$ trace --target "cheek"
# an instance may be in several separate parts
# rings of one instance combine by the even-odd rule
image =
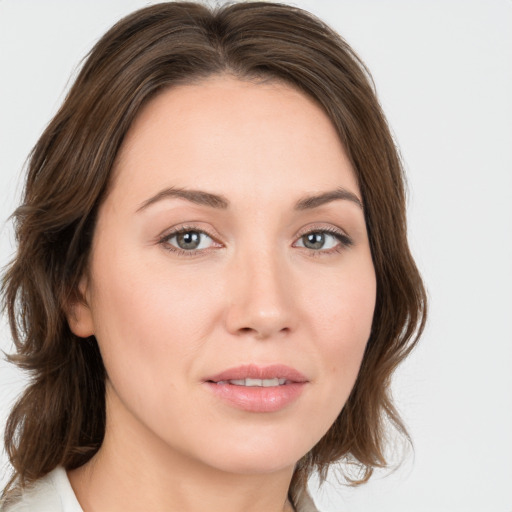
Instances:
[[[177,273],[170,275],[157,266],[143,263],[140,258],[121,258],[117,255],[103,255],[97,252],[94,281],[102,284],[94,290],[92,299],[95,331],[107,372],[118,394],[123,395],[136,403],[143,403],[157,396],[161,399],[170,398],[180,381],[176,376],[187,373],[204,342],[209,325],[208,313],[213,299],[208,293],[197,293],[201,285]],[[155,391],[148,397],[148,389]]]
[[[128,266],[110,272],[109,286],[101,288],[101,294],[96,295],[95,323],[97,327],[97,338],[109,380],[118,400],[111,403],[110,410],[114,416],[124,409],[129,411],[151,430],[166,436],[165,425],[174,425],[176,436],[180,425],[175,418],[190,416],[190,403],[186,399],[190,393],[190,383],[198,356],[202,352],[208,330],[208,320],[205,316],[210,300],[209,296],[191,292],[190,282],[182,282],[178,278],[167,280],[155,275],[155,269],[140,267],[138,273],[128,271]]]
[[[125,350],[137,351],[140,358],[150,357],[152,351],[171,346],[192,348],[194,339],[201,338],[201,332],[207,319],[206,313],[212,300],[208,294],[200,293],[193,289],[193,284],[186,280],[180,280],[178,276],[169,276],[155,275],[154,270],[140,266],[132,273],[128,264],[125,269],[119,268],[113,269],[108,279],[108,286],[103,286],[94,297],[95,308],[94,313],[97,336],[116,344],[121,344]],[[104,271],[109,272],[108,266]],[[175,344],[178,339],[181,343]]]
[[[358,351],[361,345],[365,345],[369,337],[374,313],[376,294],[376,283],[373,266],[366,265],[364,269],[356,272],[349,268],[337,278],[324,281],[324,288],[311,296],[305,309],[313,312],[311,321],[316,327],[319,339],[325,340],[327,349],[335,354],[352,348]]]
[[[333,280],[326,284],[325,293],[313,296],[307,308],[312,314],[311,323],[315,325],[315,335],[318,345],[318,353],[322,360],[321,366],[326,373],[322,377],[325,383],[325,401],[329,402],[328,395],[336,398],[333,404],[333,414],[337,416],[349,395],[357,377],[372,326],[376,296],[376,284],[373,266],[366,264],[364,271],[348,272],[338,280]]]

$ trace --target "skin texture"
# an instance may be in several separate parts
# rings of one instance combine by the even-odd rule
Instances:
[[[337,199],[312,209],[294,210],[297,200],[341,187],[362,199],[354,172],[329,118],[313,101],[291,87],[279,83],[251,84],[228,76],[217,76],[195,85],[181,86],[165,91],[146,105],[132,126],[117,157],[111,189],[99,212],[88,272],[80,284],[85,301],[71,306],[68,322],[77,336],[96,335],[107,371],[107,427],[104,443],[92,461],[68,474],[84,511],[178,510],[183,511],[286,511],[287,492],[295,463],[317,443],[338,416],[355,382],[371,327],[377,289],[362,207],[352,200]],[[307,379],[299,398],[276,412],[249,412],[232,406],[211,393],[203,380],[226,369],[246,364],[285,364],[301,372]],[[176,197],[164,197],[141,209],[141,205],[168,187],[202,190],[223,196],[231,204],[226,208],[215,208]],[[164,236],[182,228],[205,231],[199,249],[192,256],[171,251],[180,247],[177,237]],[[320,248],[308,245],[305,233],[334,229],[352,240],[349,246],[327,232]]]

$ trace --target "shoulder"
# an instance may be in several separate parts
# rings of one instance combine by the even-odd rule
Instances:
[[[13,503],[7,504],[3,506],[0,512],[83,512],[70,485],[66,472],[63,467],[57,467],[52,471],[32,484],[32,485],[24,489],[20,497]]]
[[[306,489],[302,488],[295,488],[292,492],[292,499],[296,512],[320,512],[316,507],[313,500]]]

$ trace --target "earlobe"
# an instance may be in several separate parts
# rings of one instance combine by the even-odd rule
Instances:
[[[87,285],[87,280],[84,276],[80,281],[78,291],[73,296],[68,304],[66,313],[68,324],[71,330],[76,336],[84,338],[94,335],[94,324],[91,310],[88,302]]]

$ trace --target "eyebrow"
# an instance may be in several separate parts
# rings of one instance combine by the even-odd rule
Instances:
[[[362,209],[364,209],[361,200],[353,193],[342,187],[338,187],[337,189],[321,193],[317,195],[307,196],[298,200],[295,205],[294,210],[303,210],[316,208],[327,203],[337,200],[347,200],[353,202]]]
[[[170,187],[159,192],[142,203],[137,210],[137,212],[141,211],[153,204],[162,200],[170,198],[181,198],[196,204],[218,209],[227,209],[229,206],[229,200],[224,196],[199,190]],[[353,193],[340,186],[336,189],[331,191],[323,192],[319,194],[301,198],[294,204],[294,210],[300,211],[304,210],[313,209],[336,200],[346,200],[356,204],[359,208],[364,209],[361,200]]]
[[[229,201],[224,196],[210,193],[205,191],[179,188],[170,187],[163,190],[142,203],[140,207],[136,210],[138,212],[159,201],[170,198],[179,198],[187,200],[193,203],[219,209],[226,209],[229,205]]]

